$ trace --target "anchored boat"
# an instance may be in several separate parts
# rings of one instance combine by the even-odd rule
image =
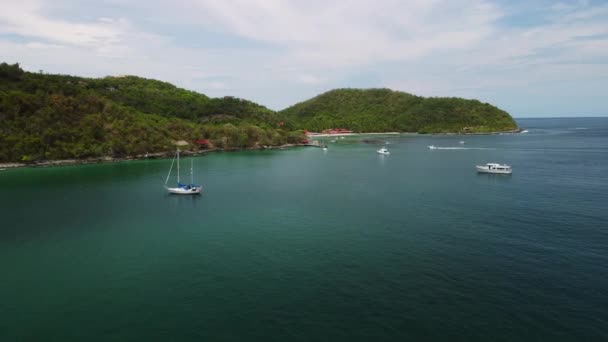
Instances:
[[[169,193],[173,194],[192,195],[196,194],[200,194],[202,190],[202,186],[194,184],[193,179],[193,162],[191,158],[191,166],[190,170],[191,180],[190,184],[182,184],[180,181],[180,170],[179,149],[177,149],[176,155],[173,159],[167,178],[165,184],[165,188]],[[170,177],[173,166],[176,159],[177,159],[177,187],[168,187],[167,184]]]
[[[377,151],[378,154],[386,155],[390,155],[390,153],[387,148],[384,147],[378,150]]]
[[[504,164],[492,163],[488,163],[485,165],[476,165],[476,168],[479,173],[483,173],[504,174],[511,174],[512,170],[511,166]]]

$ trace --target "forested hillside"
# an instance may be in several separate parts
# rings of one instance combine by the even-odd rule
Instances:
[[[489,104],[477,101],[458,98],[426,98],[387,89],[338,89],[327,92],[309,100],[297,104],[282,111],[294,126],[314,131],[320,131],[324,129],[341,127],[360,132],[383,132],[390,131],[432,133],[445,133],[460,132],[478,133],[504,131],[516,129],[516,124],[508,113]]]
[[[61,75],[47,75],[22,71],[18,64],[10,65],[3,62],[0,66],[0,161],[29,161],[110,156],[120,157],[172,150],[176,141],[185,141],[193,148],[241,148],[299,142],[303,137],[302,132],[290,132],[278,125],[281,119],[280,114],[252,102],[231,97],[213,99],[204,95],[178,88],[167,83],[130,76],[95,79]],[[207,145],[194,145],[194,140],[209,140]]]
[[[385,132],[390,131],[432,133],[460,132],[473,133],[504,131],[516,129],[516,124],[509,114],[487,103],[457,98],[425,98],[387,89],[339,89],[328,92],[279,112],[274,111],[250,101],[231,97],[216,98],[179,88],[169,83],[132,76],[92,78],[26,72],[16,64],[1,63],[0,68],[0,162],[15,161],[30,162],[44,160],[103,157],[122,157],[169,151],[175,148],[176,142],[185,143],[189,149],[214,148],[239,148],[269,146],[301,142],[305,137],[301,130],[319,131],[331,128],[345,128],[359,132]]]

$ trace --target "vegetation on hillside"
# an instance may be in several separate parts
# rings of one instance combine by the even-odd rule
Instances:
[[[269,127],[276,127],[276,123],[283,119],[279,114],[265,107],[250,101],[229,96],[221,98],[210,98],[205,95],[179,88],[169,83],[132,76],[121,76],[119,77],[107,77],[99,79],[89,79],[83,82],[87,88],[113,101],[136,109],[144,113],[186,119],[203,123],[231,123],[236,125],[245,124],[251,124]]]
[[[229,149],[279,145],[299,142],[305,138],[302,129],[316,131],[341,127],[360,132],[378,132],[395,131],[428,133],[443,132],[487,132],[513,130],[517,126],[509,114],[489,104],[457,98],[425,98],[386,89],[337,89],[278,112],[249,101],[232,97],[213,98],[160,81],[131,76],[92,78],[25,72],[17,64],[1,63],[0,68],[0,162],[103,157],[125,157],[173,150],[177,142],[186,142],[188,149],[213,148]]]
[[[516,129],[516,124],[508,113],[489,104],[477,101],[458,98],[426,98],[387,89],[338,89],[327,92],[309,100],[297,104],[282,111],[294,126],[313,131],[342,127],[361,132],[381,132],[392,131],[430,133],[469,132],[474,133],[504,131]]]
[[[47,75],[25,72],[17,64],[11,65],[2,62],[0,66],[0,161],[29,161],[100,157],[125,157],[172,150],[176,141],[185,141],[190,144],[189,148],[243,148],[299,142],[304,137],[301,131],[292,132],[276,128],[280,118],[279,114],[249,101],[232,98],[211,99],[204,95],[177,88],[167,83],[135,77],[109,77],[101,79],[92,79],[61,75]],[[194,144],[196,140],[207,140],[208,144],[202,146]]]

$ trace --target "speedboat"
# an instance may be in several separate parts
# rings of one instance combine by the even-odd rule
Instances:
[[[437,147],[433,145],[429,145],[428,148],[432,150],[438,149],[437,148]]]
[[[387,155],[391,154],[390,153],[387,149],[383,147],[384,148],[382,148],[378,150],[377,151],[378,154]]]
[[[476,168],[479,173],[483,173],[504,174],[511,174],[512,170],[511,166],[504,164],[492,163],[488,163],[485,165],[476,165]]]

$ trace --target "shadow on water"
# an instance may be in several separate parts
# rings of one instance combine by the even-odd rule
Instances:
[[[166,200],[179,201],[179,203],[187,203],[200,200],[202,198],[203,194],[189,195],[183,195],[167,193],[165,196]]]
[[[511,183],[513,175],[497,174],[483,173],[477,172],[476,179],[480,182],[487,184],[494,184],[492,185],[501,184],[499,185],[507,184]]]
[[[186,207],[187,208],[197,208],[200,203],[202,203],[205,190],[203,188],[203,193],[196,195],[185,195],[171,194],[169,193],[165,194],[164,199],[172,209],[177,209]]]

